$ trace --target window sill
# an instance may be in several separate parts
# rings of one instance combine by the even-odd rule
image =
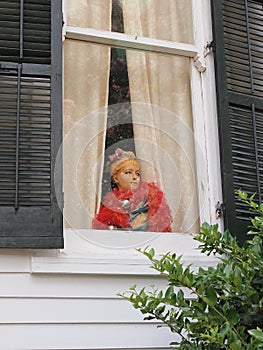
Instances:
[[[155,249],[157,257],[168,252],[176,253],[178,255],[182,255],[182,260],[186,265],[191,264],[193,268],[213,266],[217,263],[217,258],[202,254],[197,250],[198,244],[190,234],[138,232],[101,231],[91,230],[77,230],[67,229],[65,232],[65,249],[54,251],[35,250],[31,252],[31,273],[89,274],[131,275],[157,275],[156,271],[150,268],[149,260],[136,250],[136,248],[144,248],[148,246]]]

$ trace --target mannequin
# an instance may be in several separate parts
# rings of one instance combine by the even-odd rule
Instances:
[[[110,170],[113,185],[113,189],[104,196],[103,200],[98,213],[93,220],[93,229],[101,229],[139,231],[162,232],[171,232],[171,227],[172,217],[170,209],[165,199],[164,194],[153,182],[148,183],[141,180],[141,169],[139,160],[135,156],[133,152],[124,150],[117,148],[114,154],[109,157],[111,163]]]

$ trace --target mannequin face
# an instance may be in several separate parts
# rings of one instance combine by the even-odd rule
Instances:
[[[139,164],[134,162],[135,163],[128,163],[121,168],[113,177],[113,179],[117,185],[120,191],[129,190],[134,190],[138,188],[140,183],[140,177],[141,179],[140,172],[140,166]]]

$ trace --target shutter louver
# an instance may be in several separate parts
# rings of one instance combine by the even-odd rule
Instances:
[[[254,95],[263,97],[263,78],[262,74],[263,66],[263,30],[262,32],[263,16],[262,3],[251,1],[230,0],[232,1],[223,1],[224,40],[225,44],[226,65],[227,79],[227,88],[231,91],[249,94],[253,91]]]
[[[51,63],[51,9],[51,0],[26,0],[22,1],[18,0],[0,0],[0,24],[1,28],[0,37],[0,61],[19,62],[20,56],[20,33],[23,37],[23,62],[26,63],[47,64]],[[22,16],[23,25],[20,29],[21,20],[20,16]],[[20,11],[20,6],[22,6],[22,11]]]
[[[214,29],[217,82],[219,125],[221,144],[221,156],[223,183],[224,201],[226,212],[225,225],[232,233],[238,235],[241,242],[245,239],[245,235],[251,214],[246,205],[242,204],[233,192],[239,188],[251,195],[256,193],[256,200],[261,203],[263,192],[263,159],[262,155],[263,147],[263,2],[254,0],[212,0]]]
[[[51,14],[51,1],[44,1],[32,0],[28,1],[24,0],[24,56],[25,62],[32,63],[47,64],[51,64],[51,44],[50,40],[51,32],[51,20],[50,22]]]
[[[62,27],[61,0],[16,0],[6,1],[0,0],[0,216],[1,220],[0,233],[0,247],[41,248],[63,248],[61,203],[62,197],[62,183],[58,185],[55,194],[54,176],[56,156],[62,141],[61,48],[61,33]],[[57,178],[62,180],[62,176],[58,173]]]
[[[0,29],[1,27],[0,36],[0,61],[4,61],[17,62],[19,57],[20,27],[20,5],[19,1],[12,1],[0,0]]]
[[[255,120],[253,117],[253,111],[247,108],[238,106],[239,107],[231,106],[229,107],[230,121],[230,125],[232,145],[233,171],[233,181],[235,189],[241,188],[249,194],[257,193],[256,200],[261,202],[261,196],[263,188],[263,183],[262,178],[259,177],[263,170],[262,157],[263,153],[262,144],[263,139],[260,130],[263,130],[262,125],[257,124],[257,120],[263,120],[263,111],[260,113],[255,113]],[[249,212],[247,206],[240,201],[236,201],[236,215],[238,219],[247,221],[251,216],[251,212]],[[254,134],[254,125],[256,125],[257,134]]]

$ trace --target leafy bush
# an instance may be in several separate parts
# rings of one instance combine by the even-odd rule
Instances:
[[[251,220],[252,226],[248,233],[252,239],[247,240],[241,248],[236,239],[227,230],[223,234],[218,231],[218,225],[203,224],[199,234],[193,237],[200,243],[199,249],[208,255],[215,253],[219,260],[216,267],[200,268],[195,272],[190,266],[185,266],[181,261],[181,257],[171,253],[166,254],[159,259],[155,258],[155,250],[147,247],[142,253],[151,261],[151,266],[167,280],[167,290],[149,289],[144,288],[138,291],[135,285],[128,291],[120,295],[131,303],[137,309],[146,315],[145,319],[157,319],[169,327],[171,331],[179,334],[182,339],[180,343],[173,342],[171,345],[178,349],[202,350],[206,349],[213,350],[221,349],[238,350],[256,350],[263,349],[263,259],[262,254],[263,224],[263,204],[258,205],[254,200],[254,196],[248,197],[246,193],[238,191],[241,200],[249,205],[256,214]],[[191,299],[185,295],[185,288],[191,291]]]

